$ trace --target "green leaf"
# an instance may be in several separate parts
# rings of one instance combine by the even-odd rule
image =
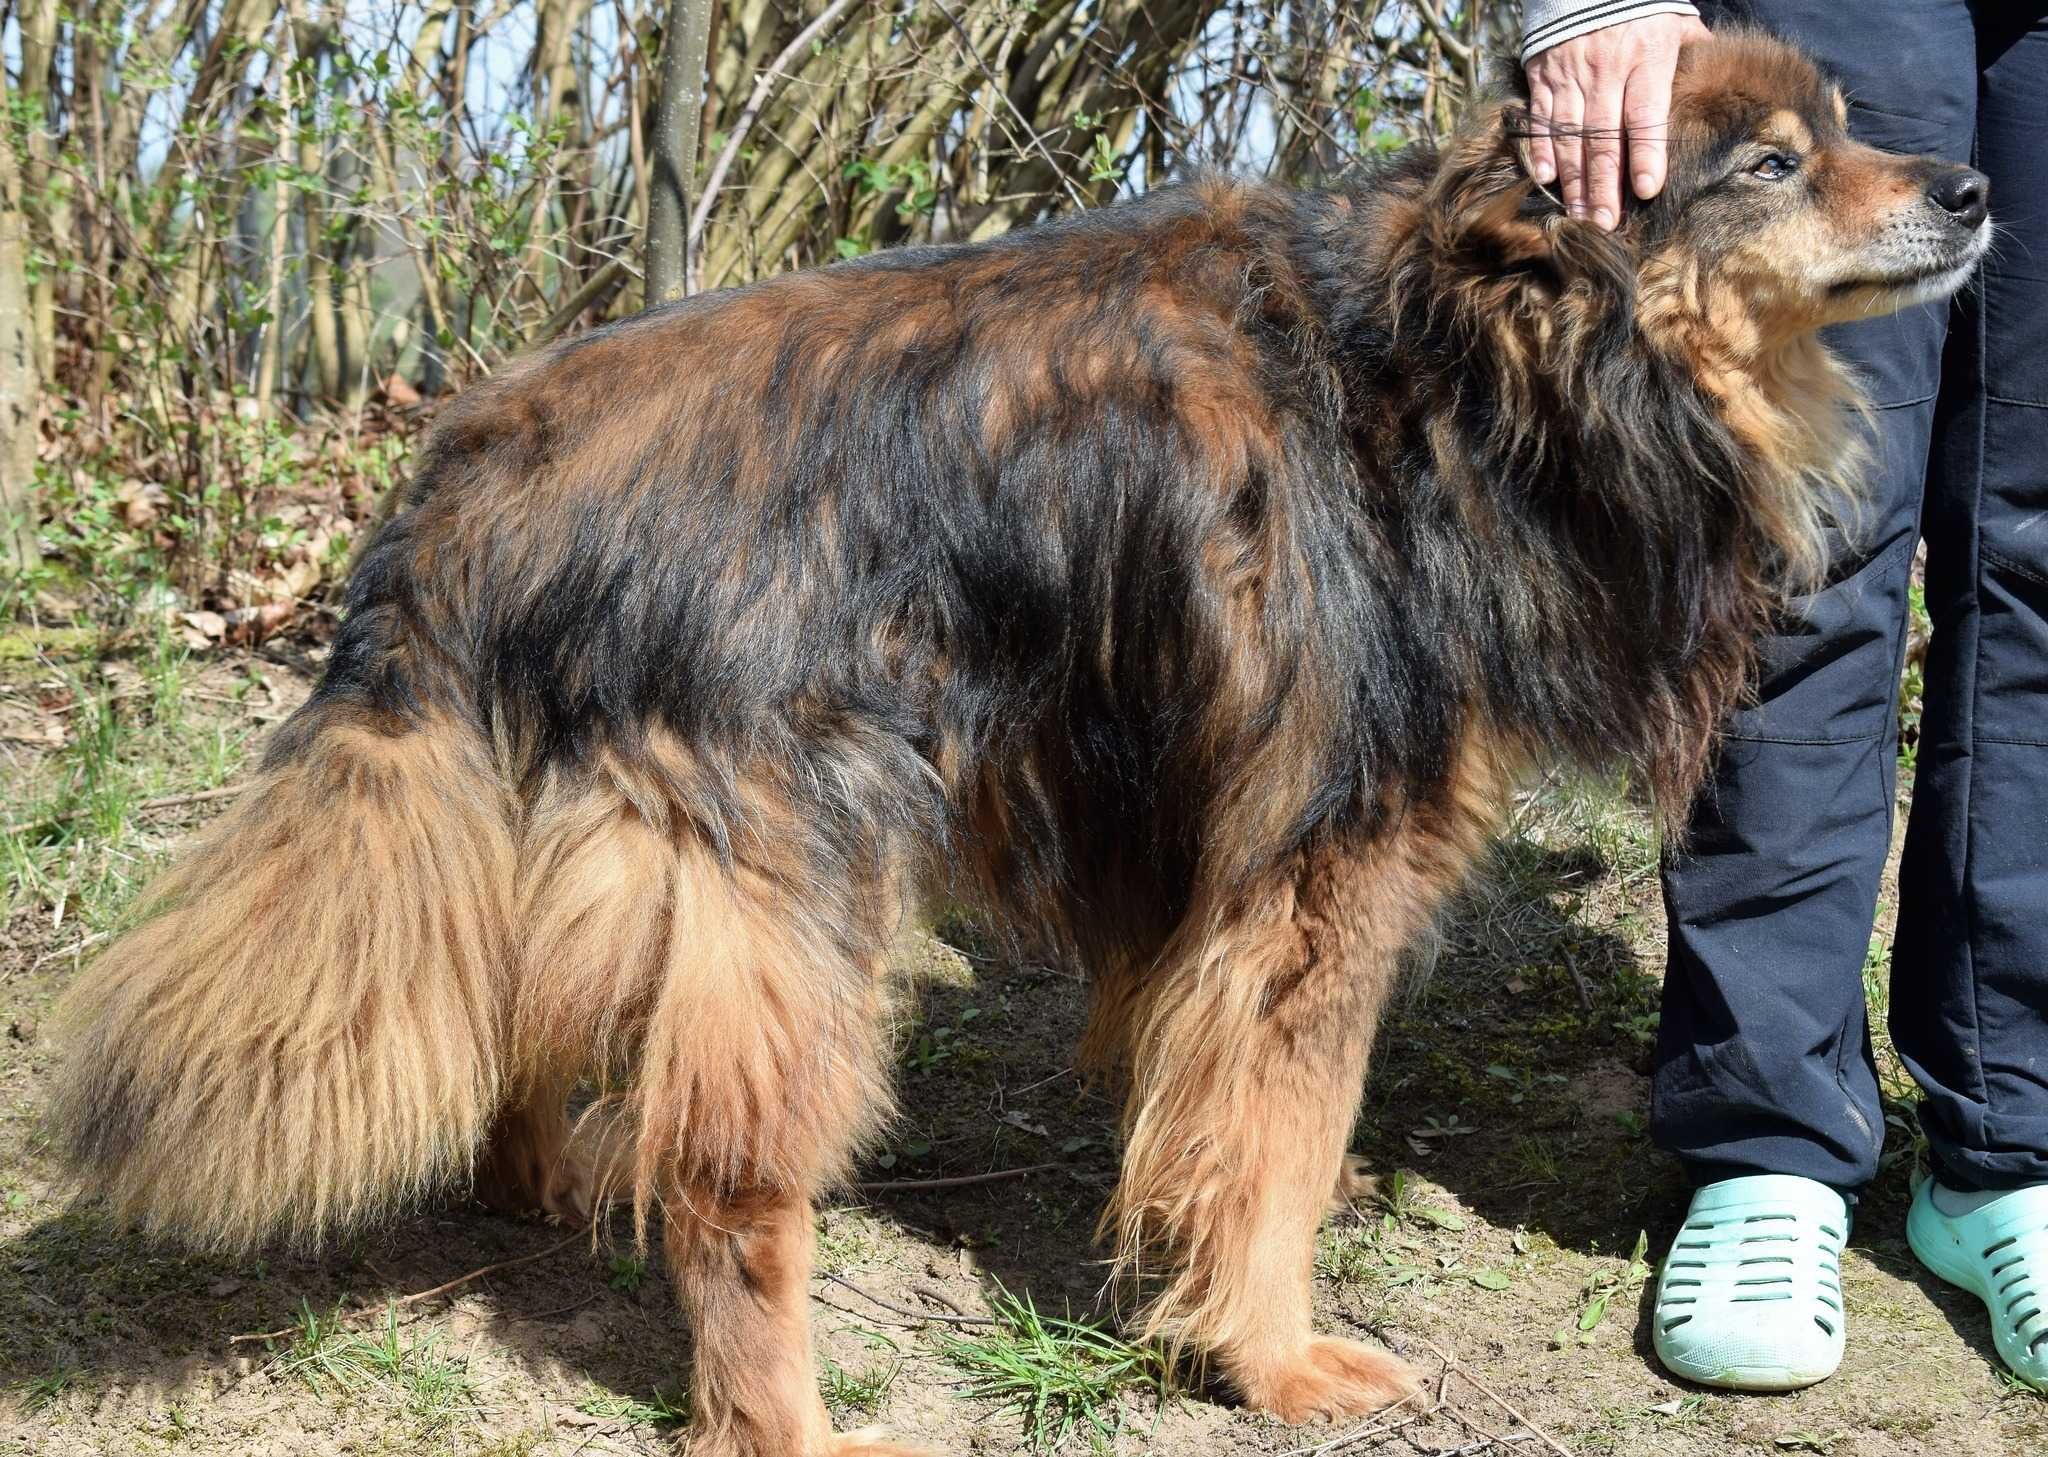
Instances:
[[[1477,1287],[1491,1291],[1500,1291],[1508,1289],[1511,1283],[1510,1277],[1506,1273],[1490,1268],[1484,1268],[1473,1273],[1471,1277],[1472,1283]]]

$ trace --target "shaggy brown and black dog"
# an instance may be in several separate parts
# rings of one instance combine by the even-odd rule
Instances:
[[[154,891],[147,918],[85,976],[56,1120],[73,1158],[120,1210],[219,1245],[332,1235],[455,1180],[581,1217],[608,1175],[663,1224],[667,1259],[695,1327],[695,1451],[706,1457],[869,1457],[899,1448],[830,1431],[808,1353],[806,1298],[814,1202],[887,1117],[890,950],[922,899],[962,895],[1089,967],[1095,994],[1085,1053],[1129,1078],[1122,1181],[1104,1218],[1122,1260],[1154,1281],[1139,1329],[1212,1362],[1246,1402],[1289,1421],[1372,1410],[1410,1388],[1397,1360],[1310,1328],[1310,1263],[1397,958],[1485,842],[1508,788],[1530,764],[1633,762],[1680,816],[1775,600],[1820,568],[1827,507],[1854,461],[1854,392],[1813,331],[1955,289],[1987,244],[1976,174],[1851,143],[1841,96],[1791,49],[1741,34],[1689,49],[1676,88],[1671,185],[1612,236],[1567,218],[1523,170],[1520,107],[1498,103],[1441,150],[1420,149],[1330,193],[1212,180],[984,245],[902,251],[660,309],[542,353],[450,407],[405,503],[363,558],[324,684],[274,741],[251,793]],[[609,1092],[609,1160],[569,1155],[564,1097],[585,1079]]]

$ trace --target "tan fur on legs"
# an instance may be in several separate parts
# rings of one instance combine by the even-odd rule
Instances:
[[[685,1448],[692,1457],[922,1457],[916,1450],[891,1443],[871,1430],[835,1436],[818,1392],[809,1339],[808,1281],[814,1238],[812,1200],[800,1192],[762,1190],[722,1194],[679,1186],[664,1197],[667,1263],[695,1330],[693,1405],[696,1417]]]
[[[1361,924],[1372,889],[1346,857],[1323,855],[1296,863],[1211,944],[1203,961],[1173,971],[1141,1028],[1123,1178],[1112,1206],[1124,1258],[1137,1265],[1154,1256],[1177,1268],[1143,1317],[1143,1329],[1216,1364],[1249,1404],[1291,1422],[1375,1411],[1411,1391],[1414,1377],[1396,1358],[1351,1342],[1316,1338],[1310,1323],[1310,1285],[1315,1231],[1323,1218],[1356,1107],[1373,1026],[1393,969]]]
[[[1230,901],[1183,962],[1164,966],[1140,1025],[1122,1180],[1108,1214],[1126,1270],[1160,1260],[1169,1278],[1142,1318],[1146,1331],[1218,1364],[1248,1403],[1290,1421],[1361,1414],[1384,1406],[1413,1390],[1414,1375],[1395,1358],[1356,1343],[1314,1336],[1309,1317],[1314,1237],[1339,1178],[1377,1019],[1394,980],[1399,953],[1462,875],[1490,823],[1499,769],[1490,750],[1475,743],[1439,801],[1410,809],[1403,829],[1363,848],[1329,845],[1301,854],[1263,885]]]
[[[479,1161],[476,1182],[476,1197],[487,1206],[508,1213],[539,1212],[564,1225],[580,1228],[592,1222],[599,1205],[602,1166],[616,1161],[607,1154],[609,1120],[600,1117],[582,1131],[572,1130],[562,1092],[549,1090],[501,1112]]]
[[[812,1204],[807,1191],[758,1190],[724,1193],[681,1185],[665,1194],[665,1247],[670,1273],[690,1319],[694,1337],[692,1457],[810,1457],[828,1450],[830,1422],[817,1388],[809,1337],[807,1284],[814,1241]]]
[[[665,952],[641,1038],[638,1074],[621,1111],[634,1140],[627,1170],[639,1212],[659,1204],[666,1229],[667,1256],[696,1340],[690,1451],[700,1457],[810,1457],[889,1448],[834,1438],[816,1387],[810,1352],[808,1291],[814,1191],[847,1172],[855,1148],[875,1130],[888,1107],[885,979],[888,953],[900,921],[892,886],[835,883],[771,856],[783,842],[764,836],[752,857],[729,863],[683,830],[671,862],[676,870]],[[765,824],[781,812],[772,790],[754,786],[754,808]]]
[[[1375,1197],[1378,1191],[1378,1180],[1367,1161],[1363,1157],[1347,1153],[1340,1162],[1337,1180],[1329,1201],[1329,1212],[1334,1215],[1355,1208],[1360,1202]]]
[[[1075,1053],[1076,1066],[1087,1076],[1117,1086],[1128,1076],[1136,1025],[1144,1007],[1146,990],[1145,967],[1130,957],[1119,957],[1113,964],[1097,969],[1090,978],[1088,1018]]]

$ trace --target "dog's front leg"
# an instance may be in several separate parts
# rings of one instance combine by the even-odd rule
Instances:
[[[1301,856],[1263,890],[1234,902],[1221,929],[1162,969],[1132,1031],[1136,1054],[1124,1174],[1111,1210],[1125,1267],[1166,1281],[1146,1312],[1144,1328],[1177,1349],[1214,1362],[1248,1404],[1290,1422],[1353,1416],[1380,1409],[1415,1390],[1415,1378],[1398,1359],[1362,1343],[1313,1333],[1310,1300],[1315,1236],[1340,1173],[1379,1010],[1392,983],[1398,951],[1418,919],[1406,885],[1389,884],[1384,855],[1321,850]]]

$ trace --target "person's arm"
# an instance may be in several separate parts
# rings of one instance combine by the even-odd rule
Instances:
[[[1568,212],[1611,229],[1621,217],[1620,179],[1626,162],[1636,196],[1647,200],[1663,188],[1666,166],[1665,136],[1673,76],[1682,44],[1707,36],[1694,5],[1676,0],[1525,0],[1522,58],[1529,84],[1532,122],[1531,165],[1538,182],[1559,181]]]

